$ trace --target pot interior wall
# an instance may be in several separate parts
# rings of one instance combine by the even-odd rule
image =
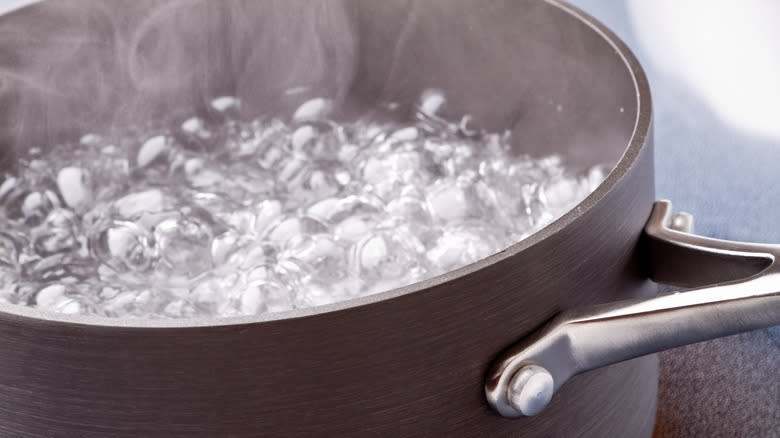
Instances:
[[[420,0],[376,1],[349,0],[313,3],[305,0],[256,2],[247,0],[211,1],[158,1],[110,2],[75,0],[38,3],[0,18],[0,145],[6,167],[13,164],[15,154],[34,146],[42,148],[80,135],[165,117],[178,110],[201,107],[213,97],[227,94],[243,97],[247,114],[288,114],[307,98],[323,96],[336,99],[342,114],[362,112],[380,102],[396,102],[409,111],[425,88],[441,88],[448,100],[443,114],[451,118],[471,114],[479,127],[512,130],[516,151],[538,155],[563,153],[574,167],[617,162],[630,139],[636,116],[636,89],[623,61],[598,33],[560,9],[537,1]],[[307,87],[306,91],[292,95],[286,92],[294,87]]]

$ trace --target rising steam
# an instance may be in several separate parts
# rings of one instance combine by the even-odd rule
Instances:
[[[588,166],[598,163],[587,144],[604,151],[622,150],[633,129],[637,92],[621,58],[594,31],[547,3],[534,0],[138,0],[50,0],[0,18],[0,159],[13,163],[13,151],[55,144],[86,132],[99,132],[168,116],[175,111],[196,109],[218,95],[239,95],[252,116],[264,113],[286,114],[308,97],[334,98],[342,109],[391,99],[409,106],[428,88],[443,89],[448,99],[444,117],[455,118],[467,113],[489,131],[511,128],[524,151],[541,156],[555,150],[572,152]],[[302,90],[309,95],[284,93],[290,89]]]
[[[0,22],[0,139],[5,156],[13,148],[27,148],[56,142],[68,135],[158,117],[177,109],[200,106],[206,100],[222,94],[240,95],[257,112],[278,107],[286,89],[304,84],[319,94],[338,99],[347,91],[354,71],[355,43],[346,7],[339,2],[311,2],[303,0],[268,0],[261,3],[249,0],[210,1],[206,0],[136,1],[112,1],[58,0],[42,3],[15,13]]]

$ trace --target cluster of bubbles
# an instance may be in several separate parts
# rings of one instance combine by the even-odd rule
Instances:
[[[410,284],[463,266],[500,251],[551,222],[587,196],[605,178],[602,166],[575,175],[566,171],[559,156],[536,159],[510,153],[509,133],[488,133],[471,128],[469,117],[453,123],[436,115],[445,97],[436,91],[426,91],[412,120],[403,123],[367,116],[347,123],[330,120],[331,101],[319,98],[304,102],[290,118],[239,118],[240,100],[229,96],[213,100],[209,114],[162,127],[142,127],[106,138],[90,133],[77,142],[44,150],[32,149],[20,162],[18,176],[6,175],[0,186],[0,301],[26,305],[56,312],[142,318],[251,315],[327,304]]]

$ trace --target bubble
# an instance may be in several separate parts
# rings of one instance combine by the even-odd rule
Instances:
[[[274,190],[275,184],[274,178],[271,172],[257,166],[247,165],[242,163],[232,166],[229,171],[231,176],[230,180],[213,183],[225,188],[224,192],[229,193],[232,198],[238,200],[259,199],[272,194]]]
[[[435,115],[447,100],[441,90],[433,89],[427,89],[422,94],[420,102],[420,111],[427,115]]]
[[[172,318],[180,318],[191,317],[197,314],[195,307],[190,303],[183,299],[175,299],[175,300],[168,302],[164,307],[162,312],[164,316]]]
[[[365,196],[350,195],[342,198],[332,197],[326,198],[310,206],[307,211],[310,216],[326,223],[337,224],[350,217],[378,214],[381,210],[381,201]]]
[[[581,182],[585,188],[585,196],[589,195],[593,191],[605,180],[608,173],[609,173],[609,169],[606,169],[605,166],[600,165],[596,165],[588,170],[587,174]]]
[[[346,275],[346,257],[345,248],[336,242],[333,237],[325,234],[317,234],[313,235],[304,235],[294,236],[288,243],[288,247],[282,252],[280,256],[286,258],[294,258],[306,264],[308,268],[308,272],[323,281],[328,282],[334,281],[340,279]]]
[[[22,254],[19,261],[21,266],[21,278],[45,282],[58,280],[70,276],[66,268],[65,264],[68,260],[67,256],[63,254],[56,254],[46,257],[41,257],[34,255],[25,257],[25,254]]]
[[[446,272],[478,261],[499,251],[502,247],[491,230],[481,226],[458,226],[444,229],[434,245],[426,253],[427,260],[441,272]]]
[[[79,143],[84,146],[93,147],[100,145],[103,140],[101,136],[93,133],[89,133],[84,135],[80,138]]]
[[[332,170],[306,159],[294,158],[286,161],[282,166],[277,174],[277,181],[289,195],[287,199],[289,205],[303,206],[319,199],[337,194],[341,186],[335,178]]]
[[[202,139],[206,139],[210,138],[212,134],[208,130],[205,123],[202,118],[196,117],[191,117],[183,122],[180,127],[181,131],[192,136],[198,137]]]
[[[78,210],[82,210],[88,206],[93,200],[93,193],[91,185],[91,179],[88,172],[84,169],[79,167],[65,167],[58,172],[57,179],[57,185],[59,192],[68,207]]]
[[[276,224],[270,227],[265,236],[270,241],[280,247],[285,246],[293,237],[305,234],[314,234],[326,232],[326,226],[319,221],[309,216],[290,216],[281,220]]]
[[[119,288],[110,286],[104,286],[99,288],[97,295],[98,298],[102,300],[109,300],[114,298],[122,292]]]
[[[374,231],[376,224],[376,218],[371,216],[363,215],[365,216],[351,216],[346,218],[337,224],[334,228],[333,234],[337,240],[347,242],[356,242]]]
[[[192,117],[185,120],[180,126],[180,130],[185,133],[192,135],[196,135],[203,130],[205,130],[205,123],[202,118],[196,117]]]
[[[409,195],[401,195],[387,203],[386,210],[390,215],[399,219],[416,224],[430,224],[431,218],[426,202],[421,196]]]
[[[257,219],[255,212],[250,209],[242,209],[229,212],[217,213],[217,217],[225,224],[242,235],[254,234],[256,229]]]
[[[402,148],[398,148],[385,153],[367,157],[361,164],[361,174],[362,180],[370,184],[374,193],[378,196],[387,201],[397,196],[403,187],[411,184],[419,186],[425,186],[429,184],[432,178],[437,172],[431,156],[424,151]]]
[[[156,243],[160,264],[177,273],[191,278],[204,272],[211,268],[211,254],[212,240],[214,232],[209,223],[194,215],[189,215],[178,218],[165,220],[157,225],[154,229],[153,236]]]
[[[279,222],[282,216],[282,204],[279,200],[273,199],[268,199],[260,202],[253,206],[256,213],[255,222],[255,232],[259,234],[265,234],[271,224]]]
[[[6,176],[2,183],[0,186],[0,200],[10,193],[16,188],[19,181],[16,177]]]
[[[295,307],[295,293],[293,288],[300,276],[300,268],[294,263],[288,262],[284,265],[280,264],[275,266],[269,265],[260,265],[251,270],[247,275],[247,286],[240,290],[239,297],[239,309],[242,314],[254,314],[287,311]]]
[[[220,113],[225,113],[230,111],[234,111],[239,109],[241,105],[241,101],[237,98],[232,96],[222,96],[212,100],[210,104],[211,108]]]
[[[151,213],[164,211],[166,207],[166,201],[163,192],[159,189],[150,189],[142,191],[136,192],[124,196],[113,203],[113,208],[118,216],[127,219],[134,219],[139,217],[145,213]]]
[[[212,261],[215,266],[223,264],[245,244],[240,233],[234,230],[229,230],[215,237],[211,242],[210,252]]]
[[[153,314],[153,292],[145,290],[120,290],[109,298],[106,298],[101,305],[104,313],[108,316],[121,318],[134,317],[144,317]]]
[[[483,213],[481,204],[469,187],[463,187],[456,182],[450,179],[443,179],[435,182],[430,188],[426,195],[426,199],[428,210],[433,218],[440,222],[456,222],[478,217]]]
[[[402,128],[390,134],[389,139],[392,141],[404,142],[405,141],[413,141],[417,139],[420,135],[418,128],[411,126]]]
[[[35,191],[27,194],[24,198],[21,205],[21,211],[26,223],[32,225],[36,225],[44,219],[52,208],[58,204],[58,202],[55,195],[48,191],[43,192]]]
[[[56,253],[72,251],[80,247],[80,243],[78,239],[79,232],[76,215],[71,211],[67,209],[58,208],[51,211],[42,225],[33,230],[33,246],[36,253],[45,257]]]
[[[170,154],[169,160],[171,161],[170,166],[173,171],[182,165],[178,162],[182,157],[181,152],[185,151],[194,151],[200,153],[214,150],[212,143],[225,140],[219,134],[219,133],[213,130],[213,126],[200,117],[194,116],[183,121],[179,126],[172,129]]]
[[[346,294],[334,293],[334,290],[338,292],[338,288],[313,282],[308,282],[298,289],[295,298],[295,304],[299,307],[311,307],[331,304],[348,298],[351,294]]]
[[[294,131],[291,138],[291,144],[294,151],[300,152],[304,152],[307,145],[315,141],[318,133],[311,125],[303,125]]]
[[[554,218],[553,213],[546,208],[545,204],[540,196],[540,191],[541,185],[538,183],[530,183],[521,186],[520,193],[523,204],[524,214],[521,220],[526,223],[524,225],[522,222],[517,225],[519,229],[539,228],[547,224]]]
[[[205,160],[201,158],[190,158],[184,164],[184,171],[187,179],[191,186],[200,189],[210,189],[217,188],[225,181],[225,177],[218,170],[208,166]]]
[[[366,160],[362,167],[362,179],[370,184],[380,184],[386,182],[392,182],[395,180],[395,176],[390,165],[384,161],[383,157],[371,157]]]
[[[215,315],[230,316],[237,315],[239,306],[238,302],[240,298],[237,294],[236,289],[242,286],[240,274],[233,272],[216,275],[205,276],[200,282],[196,283],[189,294],[189,300],[199,314],[208,316]]]
[[[337,150],[336,157],[340,162],[347,163],[351,162],[357,158],[361,151],[361,146],[357,144],[353,143],[346,142],[341,144]]]
[[[298,107],[294,113],[292,119],[296,122],[300,122],[320,119],[326,116],[332,108],[333,104],[331,100],[322,98],[315,98],[305,102]]]
[[[351,270],[366,279],[372,279],[405,278],[409,271],[416,263],[409,253],[403,250],[402,246],[392,238],[390,233],[376,233],[364,237],[351,247],[350,260]]]
[[[342,210],[342,198],[329,197],[315,203],[308,208],[307,212],[310,216],[325,222],[330,222],[331,218],[339,214]]]
[[[257,266],[267,264],[272,264],[277,262],[277,257],[280,250],[278,246],[273,243],[265,241],[244,246],[230,256],[227,261],[229,265],[237,267],[243,270],[250,269]]]
[[[251,145],[242,144],[242,151],[239,151],[239,156],[249,154],[255,154],[269,149],[273,147],[282,147],[287,141],[292,128],[277,118],[272,118],[266,121],[257,120],[252,122],[253,135],[250,139],[246,139],[243,143],[251,143]]]
[[[404,222],[394,227],[391,232],[393,236],[394,241],[398,243],[405,253],[411,254],[415,257],[421,257],[429,246],[428,241],[432,233],[431,228],[411,223]]]
[[[66,290],[65,286],[59,284],[55,284],[43,288],[36,294],[35,299],[37,305],[43,308],[51,309],[57,307],[62,301],[66,299],[65,294]]]
[[[227,290],[219,279],[209,277],[196,284],[190,293],[190,299],[194,306],[199,312],[207,315],[220,313],[224,314],[226,305],[223,302],[227,294]]]
[[[40,289],[35,296],[35,305],[40,309],[53,311],[66,314],[76,314],[81,313],[83,307],[81,303],[73,297],[69,296],[69,292],[65,286],[61,284],[53,284]]]
[[[132,222],[124,221],[113,221],[110,226],[90,241],[90,248],[97,258],[106,265],[119,272],[132,271],[143,272],[150,268],[156,256],[154,247],[152,245],[152,237],[149,232]]]
[[[305,190],[305,182],[312,171],[313,165],[309,160],[299,157],[291,157],[281,162],[276,177],[277,184],[282,185],[284,191],[288,192],[292,195],[286,201],[293,202],[297,205],[306,203],[316,195]]]
[[[270,280],[259,280],[248,285],[241,295],[240,309],[242,314],[253,315],[255,314],[279,312],[290,310],[294,307],[290,289],[284,285],[276,281]]]
[[[114,145],[105,147],[100,159],[93,163],[89,170],[91,179],[93,183],[93,195],[94,199],[108,199],[116,196],[121,192],[122,184],[129,179],[130,169],[130,161],[125,154],[121,153]],[[114,184],[100,184],[95,182],[109,180],[114,182]]]
[[[221,212],[229,212],[242,207],[242,204],[228,197],[224,194],[198,191],[193,193],[191,197],[187,200],[189,205],[195,206],[208,211]]]
[[[352,176],[348,170],[342,169],[334,171],[333,176],[337,183],[343,187],[348,185],[352,180]]]
[[[475,137],[480,134],[479,130],[473,127],[473,121],[471,115],[465,115],[461,120],[458,126],[458,132],[461,136],[466,137]]]
[[[150,138],[145,141],[140,148],[136,157],[136,164],[142,168],[147,166],[170,151],[170,139],[163,135],[159,135]]]
[[[257,162],[264,169],[273,171],[277,169],[277,166],[284,162],[285,159],[289,156],[289,152],[285,150],[284,146],[281,144],[270,144],[262,153]]]
[[[545,183],[539,187],[539,198],[541,203],[547,208],[553,209],[556,211],[566,210],[572,205],[577,203],[590,193],[589,187],[587,185],[581,185],[578,181],[566,178],[559,178]]]

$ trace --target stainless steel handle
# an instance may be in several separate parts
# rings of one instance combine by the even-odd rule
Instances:
[[[742,243],[702,237],[689,233],[693,224],[689,215],[672,215],[670,201],[655,202],[651,216],[645,228],[652,268],[651,277],[656,281],[678,285],[691,286],[713,283],[719,284],[645,298],[629,300],[562,312],[535,333],[506,350],[494,363],[486,378],[485,391],[489,404],[503,416],[511,418],[538,414],[549,403],[554,393],[571,377],[585,371],[679,346],[780,324],[780,245]]]

